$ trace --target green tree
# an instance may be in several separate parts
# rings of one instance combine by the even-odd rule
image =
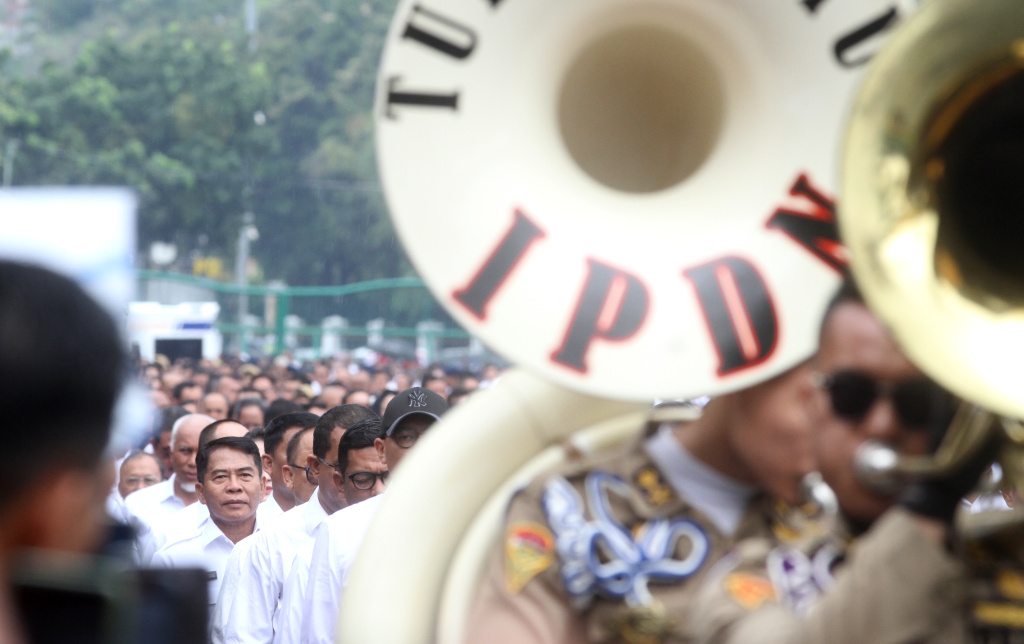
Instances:
[[[133,186],[140,195],[139,236],[143,249],[153,240],[175,241],[185,249],[200,248],[232,260],[242,213],[252,211],[262,235],[252,251],[269,278],[282,278],[293,284],[333,284],[412,273],[391,229],[374,169],[372,106],[376,66],[395,0],[261,0],[260,30],[254,51],[242,24],[243,0],[112,0],[89,3],[89,12],[72,11],[77,2],[52,1],[36,5],[40,28],[31,59],[0,58],[0,143],[16,138],[21,142],[14,166],[15,184],[119,184]],[[66,54],[69,41],[76,44],[72,55]],[[39,57],[53,61],[35,65]]]

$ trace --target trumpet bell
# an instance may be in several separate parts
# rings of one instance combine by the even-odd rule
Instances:
[[[936,380],[966,399],[1010,417],[1024,418],[1024,255],[1021,251],[1024,226],[1024,2],[1012,1],[932,0],[896,35],[874,62],[853,110],[844,159],[840,226],[857,280],[871,306],[886,322],[909,357]]]

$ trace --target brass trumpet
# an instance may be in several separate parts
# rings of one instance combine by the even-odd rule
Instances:
[[[888,323],[904,351],[929,375],[962,398],[1007,418],[999,424],[1008,444],[1021,444],[1024,432],[1014,419],[1024,418],[1024,374],[1021,370],[1024,329],[1024,253],[1019,253],[1018,240],[1024,237],[1024,220],[1019,211],[1024,202],[1024,4],[1010,0],[979,3],[960,0],[936,0],[927,4],[894,38],[874,62],[853,110],[844,160],[840,225],[856,279],[873,309]],[[903,461],[887,467],[907,473],[924,473],[950,466],[990,425],[979,410],[952,432],[933,463]],[[877,470],[882,454],[876,450],[864,463],[866,471]],[[1021,468],[1008,456],[1001,459],[1013,477]]]
[[[1024,235],[1024,13],[1024,3],[1014,0],[931,0],[893,38],[873,63],[854,108],[848,133],[842,177],[840,227],[854,274],[869,304],[888,325],[906,354],[935,380],[973,405],[962,408],[934,456],[925,459],[900,457],[874,444],[860,452],[858,466],[864,482],[881,490],[903,476],[941,476],[969,458],[995,433],[1000,444],[997,458],[1004,471],[1002,486],[1019,499],[1024,482],[1024,373],[1021,369],[1024,332],[1024,255],[1017,246]],[[970,569],[969,618],[977,641],[1024,632],[1024,511],[967,515],[958,520],[958,545]]]

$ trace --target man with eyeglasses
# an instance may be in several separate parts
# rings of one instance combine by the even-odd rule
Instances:
[[[313,453],[307,461],[309,480],[317,482],[317,489],[309,501],[286,512],[254,536],[239,543],[227,563],[221,594],[213,615],[211,637],[213,643],[273,643],[277,635],[281,594],[295,557],[312,549],[315,530],[323,520],[345,506],[345,501],[334,484],[333,474],[338,465],[335,461],[339,442],[349,428],[359,422],[377,417],[370,409],[356,405],[343,405],[329,410],[319,418],[313,431]]]
[[[368,419],[355,424],[343,435],[338,448],[338,467],[334,473],[334,481],[346,502],[346,512],[355,505],[383,493],[389,472],[377,451],[375,443],[383,434],[380,419]],[[297,644],[301,637],[301,630],[310,566],[310,559],[300,554],[295,557],[281,597],[281,617],[275,639],[276,644]]]
[[[268,423],[265,430],[263,463],[264,471],[270,473],[273,486],[273,492],[266,502],[277,508],[277,515],[296,507],[296,500],[294,494],[284,482],[283,468],[287,461],[287,445],[291,438],[301,430],[315,427],[319,417],[307,412],[294,412],[277,416]]]
[[[335,625],[349,568],[361,544],[366,531],[386,495],[382,494],[350,507],[327,518],[317,533],[310,564],[303,613],[301,643],[306,644],[333,644]],[[440,417],[447,409],[447,402],[437,393],[421,387],[414,387],[401,392],[392,399],[385,411],[382,421],[383,436],[377,437],[374,442],[381,464],[393,474],[406,454]]]
[[[872,486],[860,479],[855,463],[858,451],[871,441],[889,446],[903,456],[921,456],[931,452],[955,413],[957,402],[912,365],[850,284],[842,289],[824,317],[819,352],[813,363],[817,388],[812,406],[819,425],[815,445],[821,475],[835,493],[840,515],[829,533],[803,535],[803,539],[763,538],[740,543],[717,575],[707,581],[687,617],[700,643],[759,644],[775,642],[883,642],[968,641],[959,621],[964,609],[958,598],[965,585],[961,566],[946,547],[957,506],[992,458],[984,449],[954,474],[904,485]]]
[[[106,505],[108,515],[120,522],[124,522],[124,499],[131,493],[159,483],[163,481],[163,470],[162,462],[155,455],[139,450],[134,450],[123,459],[118,470],[118,476],[116,488],[108,496]]]
[[[287,461],[282,468],[282,476],[285,484],[295,497],[296,505],[308,502],[316,491],[317,481],[310,476],[310,469],[306,463],[310,457],[314,457],[313,450],[313,427],[300,430],[290,438],[286,451],[286,457]]]
[[[140,542],[155,523],[183,508],[197,502],[198,498],[196,491],[197,477],[195,457],[198,450],[199,436],[204,427],[215,421],[212,417],[201,414],[189,414],[178,419],[173,425],[171,437],[171,462],[172,476],[167,480],[130,495],[125,501],[125,515],[131,525],[136,528]]]

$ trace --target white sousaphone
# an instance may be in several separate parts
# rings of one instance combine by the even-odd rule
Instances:
[[[592,445],[636,427],[653,398],[720,394],[766,380],[807,358],[815,348],[819,319],[846,263],[834,220],[835,167],[845,114],[865,64],[915,4],[905,0],[404,0],[398,8],[385,45],[376,106],[379,165],[392,218],[410,258],[439,301],[472,333],[523,368],[454,410],[406,457],[368,534],[347,584],[339,632],[340,642],[411,644],[435,640],[442,585],[462,537],[495,490],[539,453],[576,431],[593,427]],[[456,565],[460,585],[473,583],[474,565]],[[458,626],[439,635],[450,642]]]

